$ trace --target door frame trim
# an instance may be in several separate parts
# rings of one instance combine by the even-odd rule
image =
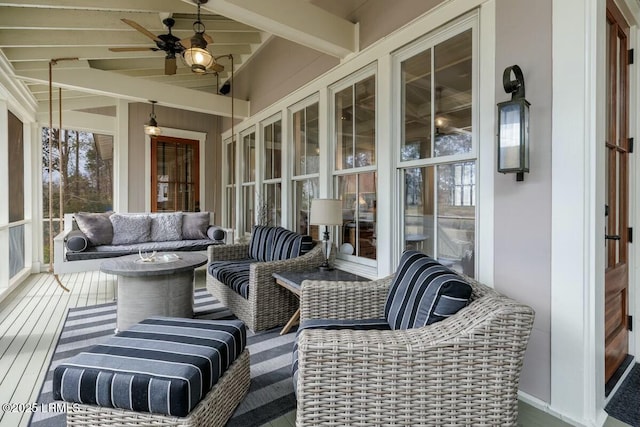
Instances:
[[[199,176],[200,184],[199,189],[200,207],[210,206],[205,199],[205,193],[204,189],[205,185],[205,161],[206,133],[187,130],[162,127],[162,136],[193,140],[199,141]],[[145,134],[145,157],[144,162],[145,166],[145,212],[151,212],[151,137]]]

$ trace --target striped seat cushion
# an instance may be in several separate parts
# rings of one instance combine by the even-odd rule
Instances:
[[[232,289],[246,299],[248,299],[249,295],[250,264],[257,261],[254,259],[243,259],[245,260],[222,261],[215,261],[210,264],[208,268],[211,275],[219,281]]]
[[[298,365],[298,338],[302,330],[309,329],[315,329],[338,330],[346,329],[355,330],[390,330],[389,325],[385,319],[342,319],[338,320],[334,319],[310,319],[302,322],[299,327],[294,344],[292,358],[292,371],[294,391],[297,391]]]
[[[313,246],[313,241],[311,237],[306,235],[301,235],[281,227],[277,227],[274,232],[273,237],[273,242],[270,255],[270,260],[273,261],[284,260],[294,258],[307,253]]]
[[[444,319],[454,314],[467,305],[471,296],[472,288],[458,275],[423,253],[416,251],[404,251],[394,278],[391,284],[385,307],[385,317],[393,330],[422,327]]]
[[[182,417],[186,416],[217,382],[222,375],[242,352],[246,344],[246,333],[244,323],[238,320],[201,320],[161,317],[151,317],[116,335],[105,342],[75,356],[58,366],[54,371],[53,386],[53,399],[86,404]]]

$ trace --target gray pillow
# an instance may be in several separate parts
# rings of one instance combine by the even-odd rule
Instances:
[[[151,218],[147,215],[128,215],[112,214],[110,218],[113,228],[113,236],[112,245],[120,245],[138,243],[142,243],[150,241]]]
[[[226,232],[221,228],[213,225],[208,228],[207,233],[209,239],[219,241],[224,241],[226,236]]]
[[[110,245],[112,242],[114,232],[110,218],[111,212],[99,213],[93,213],[79,212],[73,215],[80,231],[82,231],[89,241],[93,246],[104,245]]]
[[[158,213],[150,214],[151,222],[151,231],[150,240],[154,242],[167,241],[177,241],[182,240],[182,212],[176,213]]]
[[[65,243],[68,251],[73,252],[81,252],[85,250],[88,246],[88,239],[81,230],[73,230],[66,236]]]
[[[208,212],[200,212],[198,213],[183,213],[182,226],[182,236],[184,240],[208,239],[207,232],[210,217]]]

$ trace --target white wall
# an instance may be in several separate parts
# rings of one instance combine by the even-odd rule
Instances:
[[[522,374],[521,390],[544,401],[549,401],[551,394],[551,315],[550,311],[551,297],[551,119],[552,88],[551,83],[551,0],[512,0],[496,2],[496,46],[495,89],[496,103],[508,100],[512,97],[503,90],[502,77],[505,67],[518,64],[524,73],[527,100],[531,103],[530,114],[530,173],[526,174],[523,182],[517,182],[514,174],[495,174],[494,214],[495,226],[494,276],[496,289],[505,294],[534,308],[536,316]]]

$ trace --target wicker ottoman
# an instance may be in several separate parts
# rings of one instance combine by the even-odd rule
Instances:
[[[72,426],[107,426],[120,425],[143,426],[224,426],[248,391],[250,380],[248,351],[245,347],[246,339],[245,325],[240,321],[216,321],[161,317],[152,317],[141,322],[61,364],[54,370],[53,389],[54,399],[74,403],[67,405],[67,425]]]

